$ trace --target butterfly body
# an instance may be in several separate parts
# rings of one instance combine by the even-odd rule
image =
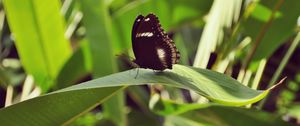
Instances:
[[[133,62],[137,64],[139,67],[162,71],[166,69],[172,69],[172,65],[178,63],[180,56],[179,52],[176,47],[175,44],[162,29],[158,19],[154,14],[149,14],[145,17],[141,15],[139,15],[136,19],[133,26],[132,33],[132,45],[134,54],[136,58]]]

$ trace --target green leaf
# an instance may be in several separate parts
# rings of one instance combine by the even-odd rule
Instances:
[[[177,115],[190,111],[198,109],[201,109],[206,108],[212,105],[213,104],[204,104],[192,103],[190,104],[180,103],[173,101],[169,100],[165,100],[160,98],[154,105],[153,108],[151,108],[154,112],[160,115],[166,116],[171,115]]]
[[[202,121],[198,120],[191,120],[191,119],[180,116],[167,116],[164,123],[164,126],[219,126],[217,125],[213,125],[209,123],[206,123]]]
[[[83,0],[85,1],[80,1],[81,8],[83,13],[83,19],[82,19],[84,26],[86,29],[87,40],[88,40],[91,52],[92,64],[92,73],[94,77],[99,77],[112,73],[117,70],[116,69],[116,64],[114,60],[115,60],[113,53],[112,37],[111,32],[111,25],[110,18],[108,14],[108,12],[103,0]]]
[[[252,13],[251,14],[252,17],[258,20],[263,22],[267,22],[271,16],[272,14],[272,10],[261,4],[257,4],[254,9]],[[276,12],[275,15],[274,19],[275,17],[275,19],[281,16],[281,13],[280,12]]]
[[[103,115],[100,114],[102,113],[96,113],[96,114],[92,112],[88,112],[90,113],[87,113],[83,115],[79,118],[70,124],[70,125],[75,126],[102,126],[98,124],[100,123],[98,122],[103,121]]]
[[[104,114],[105,117],[113,121],[118,126],[126,126],[127,124],[127,120],[126,109],[123,107],[127,106],[125,104],[125,95],[123,91],[119,91],[121,92],[116,93],[113,97],[109,99],[103,104]]]
[[[284,122],[278,114],[272,114],[254,109],[250,109],[234,107],[223,106],[215,104],[211,104],[207,103],[203,104],[190,104],[180,103],[168,100],[160,99],[156,104],[152,110],[157,113],[166,117],[165,124],[171,125],[175,125],[182,126],[179,124],[185,124],[185,126],[193,126],[204,125],[231,126],[239,126],[243,125],[250,126],[256,125],[255,126],[278,125],[282,126],[285,125],[289,125],[288,123]]]
[[[132,109],[128,115],[129,120],[128,124],[129,122],[128,126],[161,126],[161,122],[160,118],[158,118],[156,117],[158,116],[153,113],[149,113],[142,111],[138,111],[134,109]]]
[[[76,85],[50,93],[33,99],[22,102],[0,110],[0,122],[4,125],[50,125],[68,124],[75,118],[99,104],[115,93],[124,86],[140,85],[147,84],[161,84],[169,86],[173,86],[192,90],[206,97],[211,100],[222,104],[235,106],[253,103],[261,99],[268,93],[270,89],[263,91],[257,91],[245,86],[228,76],[213,71],[179,65],[174,65],[172,70],[167,70],[163,72],[154,72],[148,69],[139,69],[138,77],[135,80],[136,70],[130,70],[114,74]]]
[[[200,124],[204,125],[221,126],[242,126],[240,125],[247,126],[290,126],[292,125],[288,123],[283,121],[279,115],[267,113],[265,112],[253,109],[240,108],[236,107],[230,107],[215,105],[210,105],[208,107],[191,111],[189,111],[179,115],[171,115],[166,117],[166,122],[164,123],[171,123],[175,122],[175,124],[179,122],[178,119],[181,119],[180,123],[187,122],[194,122],[192,123],[188,123],[191,124],[198,124],[197,126]],[[188,126],[195,126],[193,125],[185,125]]]
[[[83,19],[84,27],[86,28],[86,32],[87,38],[89,42],[91,52],[92,64],[92,72],[93,78],[100,77],[113,73],[117,70],[117,66],[115,60],[115,56],[113,55],[113,51],[114,47],[112,39],[112,31],[111,20],[109,15],[108,8],[103,0],[85,0],[80,2],[81,7],[83,14]],[[126,116],[125,111],[122,107],[125,105],[123,94],[124,93],[120,92],[110,99],[103,105],[104,111],[106,117],[113,120],[116,125],[120,126],[124,126],[126,123]]]
[[[22,102],[0,110],[0,115],[1,125],[12,126],[42,126],[40,125],[49,126],[60,125],[64,124],[68,124],[80,115],[95,107],[100,103],[101,103],[119,89],[117,86],[112,88],[102,88],[86,89],[74,91],[70,91],[56,92],[38,97],[33,99]]]
[[[87,75],[91,70],[91,57],[89,45],[87,42],[87,41],[84,40],[80,42],[80,46],[73,54],[68,60],[63,67],[60,72],[57,78],[56,82],[57,84],[55,88],[58,89],[64,88],[70,86],[74,84],[80,79]]]
[[[259,60],[266,57],[266,58],[270,57],[273,52],[283,43],[296,32],[293,31],[297,24],[297,18],[299,17],[300,11],[300,1],[298,0],[287,0],[289,1],[284,1],[280,8],[279,8],[278,12],[275,13],[275,17],[263,38],[258,46],[258,47],[254,55],[253,60]],[[255,13],[250,15],[253,16],[246,21],[244,27],[245,25],[246,34],[250,36],[253,40],[261,34],[259,31],[260,31],[262,27],[266,22],[264,22],[265,19],[269,17],[269,16],[266,11],[266,9],[274,8],[273,6],[278,1],[262,1],[262,5],[259,5],[257,11],[252,12]],[[263,5],[264,7],[264,12],[266,17],[262,17],[258,18],[258,15],[261,15],[261,11],[259,11]]]
[[[16,46],[23,66],[28,74],[32,74],[35,80],[39,86],[41,86],[44,91],[48,89],[52,85],[65,61],[69,56],[71,52],[70,46],[68,42],[64,37],[64,24],[62,16],[60,14],[60,0],[41,0],[43,1],[31,0],[22,1],[16,0],[4,0],[3,2],[9,25],[15,38],[16,42]]]

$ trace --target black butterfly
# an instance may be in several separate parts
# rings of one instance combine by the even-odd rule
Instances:
[[[168,68],[168,69],[172,69],[172,65],[178,63],[180,56],[180,54],[176,47],[174,41],[168,37],[168,36],[161,27],[157,16],[151,13],[145,17],[141,15],[138,16],[135,21],[133,26],[132,33],[132,45],[134,54],[136,59],[133,62],[137,64],[139,67],[144,68],[150,68],[150,69],[162,71]]]

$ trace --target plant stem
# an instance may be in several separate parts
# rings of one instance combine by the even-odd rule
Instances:
[[[286,65],[288,61],[298,45],[300,41],[300,33],[299,31],[296,37],[292,43],[290,48],[288,50],[286,54],[283,58],[283,59],[275,73],[270,82],[268,86],[269,87],[271,87],[278,79],[280,74]]]
[[[256,73],[255,77],[251,86],[252,89],[256,90],[258,86],[260,81],[263,74],[264,68],[265,70],[266,63],[266,59],[265,58],[260,61],[258,69]]]
[[[11,105],[12,104],[13,92],[13,88],[10,84],[9,86],[8,84],[6,92],[5,106],[6,107]]]
[[[266,33],[268,29],[271,25],[277,11],[281,6],[283,4],[284,0],[278,0],[278,1],[275,6],[269,19],[268,22],[263,25],[257,37],[256,38],[255,42],[253,46],[248,54],[242,67],[242,69],[246,70],[248,67],[258,47],[258,46],[261,42],[261,41]]]
[[[28,99],[28,95],[29,95],[33,87],[34,82],[33,77],[32,75],[28,75],[25,80],[23,86],[21,96],[20,101],[23,101]]]
[[[251,86],[252,89],[257,90],[257,88],[261,79],[261,78],[263,74],[263,72],[265,68],[267,61],[265,58],[261,60],[259,64],[259,66],[254,78],[253,82]],[[245,107],[250,108],[251,108],[252,104],[250,104]]]

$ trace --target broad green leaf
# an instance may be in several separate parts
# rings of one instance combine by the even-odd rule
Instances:
[[[92,64],[92,73],[94,77],[99,77],[112,73],[116,71],[115,57],[113,54],[113,47],[111,39],[112,39],[110,18],[108,14],[107,8],[106,8],[103,0],[83,0],[85,1],[80,1],[81,9],[83,13],[83,19],[82,19],[85,29],[86,27],[86,32],[87,40],[88,40],[91,52]]]
[[[128,114],[129,121],[127,122],[129,123],[128,126],[160,126],[161,124],[161,119],[157,117],[157,115],[153,113],[147,113],[143,111],[138,111],[134,109]]]
[[[75,126],[102,126],[98,124],[100,123],[99,122],[103,120],[103,119],[102,115],[97,113],[98,114],[92,113],[94,112],[91,112],[87,113],[83,115],[79,118],[70,124],[70,125]]]
[[[89,42],[91,52],[92,66],[92,72],[93,78],[101,77],[112,73],[116,72],[117,67],[115,58],[117,57],[113,55],[114,46],[112,39],[112,31],[111,20],[109,15],[108,8],[103,0],[85,0],[80,2],[81,7],[83,14],[83,19],[84,27],[86,28],[86,32],[87,38]],[[113,120],[113,122],[119,126],[123,126],[126,125],[126,116],[125,111],[123,108],[125,104],[123,92],[120,92],[110,99],[106,101],[103,106],[105,115],[108,118]]]
[[[185,124],[185,126],[211,125],[224,126],[253,126],[253,125],[257,126],[276,125],[280,126],[289,125],[288,123],[284,122],[278,114],[272,114],[254,109],[250,109],[234,107],[222,106],[221,105],[205,103],[206,104],[199,104],[193,103],[195,104],[178,103],[173,101],[160,99],[156,104],[152,110],[157,113],[166,117],[165,124],[171,125],[176,125],[181,126],[178,124]]]
[[[216,105],[212,105],[205,108],[200,109],[183,113],[184,114],[176,115],[171,115],[166,117],[166,122],[164,123],[173,123],[178,124],[178,119],[181,119],[180,123],[187,122],[189,122],[189,124],[184,126],[194,126],[203,125],[208,126],[206,125],[217,126],[255,126],[290,126],[292,125],[288,123],[283,121],[279,115],[268,113],[262,111],[251,109],[242,108],[234,107],[228,107]],[[199,125],[194,125],[194,124],[198,124]]]
[[[63,67],[60,72],[58,76],[56,81],[57,85],[56,84],[56,89],[59,89],[64,88],[70,86],[74,84],[89,73],[91,72],[91,54],[89,46],[89,45],[86,40],[82,41],[81,40],[80,46],[73,54],[68,60]]]
[[[296,26],[298,16],[299,18],[300,12],[300,1],[298,0],[287,0],[286,2],[285,0],[279,9],[278,12],[275,13],[275,17],[267,31],[263,38],[258,46],[258,47],[253,58],[253,60],[259,60],[266,57],[266,58],[270,57],[273,52],[283,43],[290,37],[295,33],[294,29]],[[245,26],[245,30],[247,35],[251,36],[253,40],[261,34],[260,32],[264,24],[268,22],[263,20],[267,18],[271,15],[263,15],[267,17],[263,17],[257,18],[257,16],[262,14],[250,14],[254,17],[249,18],[246,22],[244,26]],[[261,6],[267,7],[263,10],[270,9],[272,12],[274,7],[273,6],[278,2],[276,1],[262,1],[261,5],[257,7],[261,8]],[[261,11],[255,11],[252,13],[261,13]]]
[[[72,51],[68,42],[64,37],[64,24],[62,16],[60,14],[60,0],[41,0],[43,1],[31,0],[22,1],[16,0],[4,0],[3,2],[9,25],[10,28],[15,38],[16,42],[16,46],[23,66],[28,74],[32,74],[35,80],[39,86],[41,86],[44,91],[48,89],[54,82],[61,68]]]
[[[200,122],[199,118],[196,122],[196,120],[194,120],[187,118],[179,116],[167,116],[164,122],[164,126],[217,126],[219,125],[215,125],[208,123],[204,122],[201,120]]]
[[[104,115],[107,118],[113,121],[118,126],[127,126],[127,117],[125,109],[126,105],[124,99],[125,101],[125,95],[123,91],[117,92],[114,96],[103,103]]]
[[[153,108],[150,108],[151,110],[160,115],[166,116],[171,115],[177,115],[194,110],[206,108],[214,104],[207,104],[209,103],[202,104],[194,103],[188,104],[184,103],[180,103],[173,101],[169,100],[165,100],[160,98],[155,104],[154,102]]]
[[[154,72],[148,69],[139,69],[138,77],[135,80],[136,70],[130,70],[114,74],[90,81],[76,85],[63,89],[38,97],[4,108],[0,110],[0,122],[4,125],[32,125],[30,126],[39,125],[56,125],[67,124],[80,115],[96,106],[113,95],[119,90],[123,88],[122,86],[128,86],[148,84],[160,84],[193,90],[198,93],[215,102],[222,104],[235,106],[253,103],[263,98],[270,90],[270,89],[263,91],[257,91],[242,85],[242,84],[228,76],[213,71],[179,65],[174,65],[172,70],[167,70],[163,72]]]
[[[71,123],[75,119],[82,114],[95,107],[100,103],[101,103],[119,89],[121,89],[117,87],[111,88],[102,88],[86,89],[74,91],[70,91],[56,92],[38,97],[33,99],[22,102],[0,110],[0,115],[1,125],[10,126],[42,126],[40,125],[49,126],[56,126],[66,124],[64,125]]]

